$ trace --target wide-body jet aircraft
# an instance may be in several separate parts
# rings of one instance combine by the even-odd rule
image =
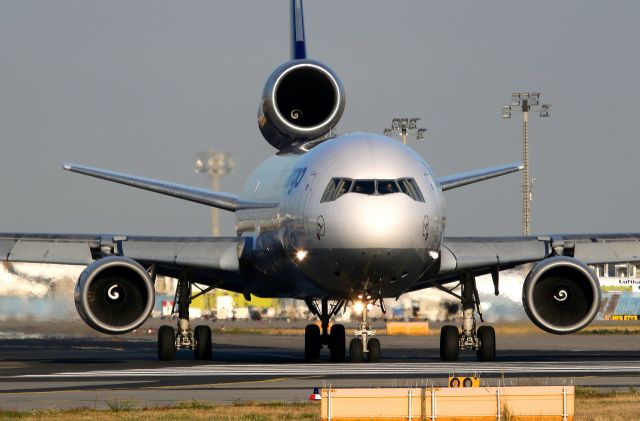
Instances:
[[[542,329],[559,335],[575,332],[590,324],[600,308],[599,280],[587,264],[640,261],[640,234],[464,238],[445,237],[445,208],[444,191],[520,170],[519,163],[437,178],[423,158],[412,149],[391,138],[371,133],[333,134],[345,106],[345,91],[337,75],[327,65],[307,59],[302,0],[291,0],[291,60],[278,67],[267,80],[259,106],[258,123],[262,135],[278,151],[251,174],[240,196],[72,164],[63,164],[67,170],[235,212],[236,237],[153,237],[128,235],[0,234],[0,259],[5,261],[86,265],[75,287],[75,303],[80,316],[90,327],[110,335],[133,331],[147,320],[154,305],[156,275],[177,277],[176,300],[179,326],[162,326],[158,333],[158,359],[173,360],[177,349],[193,349],[196,359],[212,359],[212,338],[209,326],[189,327],[189,304],[194,297],[215,288],[264,297],[302,299],[321,323],[306,326],[304,355],[308,360],[318,359],[323,345],[329,348],[331,361],[342,361],[347,356],[345,326],[329,322],[349,302],[362,302],[361,320],[349,345],[349,360],[376,362],[381,358],[380,344],[367,320],[368,305],[378,305],[384,310],[384,300],[415,290],[433,288],[446,291],[461,301],[463,312],[462,328],[450,325],[441,328],[440,355],[442,360],[456,360],[461,350],[475,350],[480,361],[495,361],[495,334],[492,326],[477,326],[475,316],[480,306],[475,277],[490,273],[498,295],[500,271],[528,263],[532,266],[523,286],[523,304],[529,318]]]

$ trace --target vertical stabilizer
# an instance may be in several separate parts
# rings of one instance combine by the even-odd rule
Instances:
[[[291,60],[302,59],[306,59],[306,46],[304,30],[304,26],[303,7],[302,0],[291,0]]]

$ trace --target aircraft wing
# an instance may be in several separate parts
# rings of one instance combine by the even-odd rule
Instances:
[[[176,277],[189,268],[195,282],[207,284],[214,283],[222,288],[242,291],[248,282],[241,274],[241,261],[246,258],[251,249],[250,238],[228,237],[164,237],[88,234],[48,234],[0,233],[0,261],[56,264],[87,265],[100,258],[111,255],[118,255],[128,257],[147,267],[155,265],[157,274]]]
[[[434,276],[429,276],[415,285],[414,290],[458,280],[462,272],[469,272],[475,275],[494,274],[501,270],[509,269],[522,264],[536,262],[552,256],[570,256],[590,265],[610,263],[640,262],[640,232],[631,234],[590,234],[550,235],[526,237],[445,237],[442,245],[439,272]]]
[[[268,203],[262,203],[246,202],[239,199],[237,195],[221,192],[217,192],[197,187],[132,175],[120,173],[108,170],[90,167],[78,164],[64,163],[63,166],[65,170],[101,179],[178,198],[233,212],[244,209],[253,209],[273,207],[278,204]]]

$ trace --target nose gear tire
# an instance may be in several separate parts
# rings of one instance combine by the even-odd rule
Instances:
[[[368,341],[368,361],[371,363],[376,363],[380,362],[381,356],[381,351],[380,342],[377,338],[373,338]]]
[[[363,361],[363,346],[362,341],[358,338],[353,338],[350,342],[350,348],[349,346],[350,354],[350,359],[352,363],[359,363]]]

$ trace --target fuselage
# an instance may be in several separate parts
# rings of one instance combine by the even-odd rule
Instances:
[[[242,200],[278,204],[271,208],[237,211],[236,228],[238,236],[254,237],[255,277],[254,294],[267,296],[287,287],[295,297],[331,296],[337,298],[352,298],[358,295],[367,295],[373,298],[399,296],[428,271],[438,256],[445,226],[445,205],[441,189],[428,164],[412,149],[393,139],[375,134],[355,133],[330,139],[303,153],[279,153],[268,159],[254,171],[248,180],[241,195]]]

